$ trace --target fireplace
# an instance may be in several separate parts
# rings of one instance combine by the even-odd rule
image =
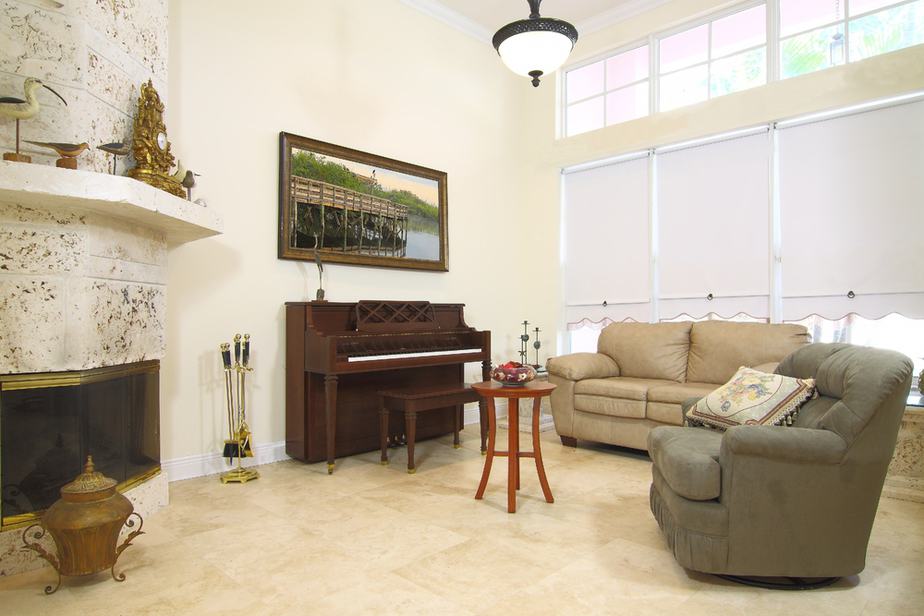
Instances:
[[[120,490],[125,490],[160,471],[159,420],[159,362],[154,360],[79,371],[20,374],[0,376],[0,485],[2,489],[0,512],[3,529],[33,521],[59,497],[59,489],[80,473],[87,455],[92,454],[97,471],[120,482]]]

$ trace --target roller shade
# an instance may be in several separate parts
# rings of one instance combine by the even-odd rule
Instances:
[[[658,154],[658,173],[660,312],[661,318],[671,318],[683,311],[698,318],[712,311],[727,317],[742,312],[764,319],[769,315],[769,229],[770,211],[769,188],[769,161],[770,151],[767,130],[760,132]]]
[[[796,321],[814,313],[833,320],[853,312],[868,318],[879,318],[893,311],[915,318],[924,318],[924,240],[924,102],[920,101],[779,129],[783,319]]]
[[[564,175],[564,231],[563,235],[564,287],[567,320],[572,323],[583,319],[598,320],[602,318],[649,320],[649,186],[647,157],[642,157]]]

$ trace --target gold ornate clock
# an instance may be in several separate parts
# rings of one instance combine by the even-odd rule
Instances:
[[[170,175],[170,171],[174,165],[174,158],[170,151],[170,145],[166,135],[166,129],[163,119],[164,106],[150,79],[146,84],[142,84],[137,112],[133,125],[132,151],[137,165],[128,171],[128,176],[180,197],[185,197],[186,193],[180,182]]]

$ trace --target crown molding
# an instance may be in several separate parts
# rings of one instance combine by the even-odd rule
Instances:
[[[404,4],[418,11],[445,23],[453,28],[482,42],[490,42],[492,37],[493,33],[477,22],[447,7],[437,0],[399,0]]]
[[[588,34],[600,30],[637,15],[648,11],[668,3],[670,0],[628,0],[613,8],[575,24],[581,35]]]

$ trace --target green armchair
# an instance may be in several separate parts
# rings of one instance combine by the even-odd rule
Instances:
[[[678,563],[691,570],[742,578],[824,578],[828,580],[859,573],[865,566],[866,550],[887,468],[892,456],[912,377],[912,362],[900,353],[844,344],[811,344],[788,355],[775,371],[786,376],[815,379],[819,396],[803,405],[792,426],[738,426],[723,432],[691,427],[658,427],[649,434],[648,448],[653,464],[653,482],[650,489],[650,507]]]

